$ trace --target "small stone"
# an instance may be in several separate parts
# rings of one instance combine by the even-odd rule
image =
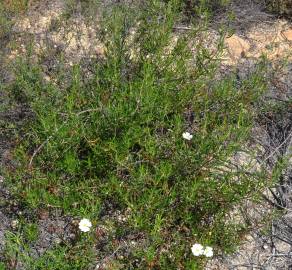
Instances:
[[[11,223],[11,225],[12,229],[16,229],[18,227],[19,221],[17,220],[13,220]]]
[[[72,205],[73,208],[77,208],[78,207],[78,203],[76,202],[75,201]]]
[[[74,226],[78,226],[79,222],[80,221],[75,219],[71,221],[71,224]]]
[[[59,244],[63,241],[59,238],[55,238],[54,241],[55,244]]]
[[[76,234],[72,233],[70,233],[69,236],[70,239],[75,239],[76,238]]]

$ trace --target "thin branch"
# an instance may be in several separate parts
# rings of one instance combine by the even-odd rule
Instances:
[[[30,161],[28,167],[31,168],[34,157],[38,154],[41,150],[48,142],[53,136],[54,134],[50,136],[34,151],[34,152],[30,159]]]
[[[175,30],[192,30],[192,28],[191,27],[183,26],[176,26],[172,28]]]
[[[89,109],[76,113],[77,117],[78,116],[85,113],[92,112],[101,111],[101,108],[96,108],[94,109]]]
[[[31,168],[32,166],[33,161],[35,157],[42,149],[52,138],[58,131],[67,121],[57,129],[54,133],[55,134],[50,135],[34,152],[30,159],[28,167]],[[89,109],[82,111],[79,112],[74,115],[79,116],[86,113],[91,112],[99,111],[102,109],[100,108],[97,108],[93,109]],[[65,115],[64,113],[63,115]]]
[[[265,162],[270,158],[277,152],[278,152],[281,147],[286,143],[288,142],[288,141],[292,136],[292,131],[281,144],[267,157],[265,158],[264,162]]]

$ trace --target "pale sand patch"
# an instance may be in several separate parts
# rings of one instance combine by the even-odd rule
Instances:
[[[289,41],[292,41],[292,29],[288,29],[290,30],[287,30],[282,33],[285,38]]]
[[[231,61],[235,61],[241,58],[250,50],[250,46],[249,42],[240,37],[235,34],[225,39],[226,49],[227,47],[228,56],[230,57]]]
[[[268,29],[265,23],[260,23],[250,28],[244,35],[246,37],[241,37],[235,34],[225,39],[226,50],[224,54],[225,62],[224,60],[224,64],[237,65],[241,58],[258,58],[265,54],[268,60],[277,60],[281,58],[287,57],[287,59],[292,60],[292,50],[291,44],[292,36],[292,30],[285,30],[287,27],[287,21],[278,20],[272,23]]]

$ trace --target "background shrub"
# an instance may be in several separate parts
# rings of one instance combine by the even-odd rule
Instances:
[[[290,0],[266,0],[267,5],[269,10],[276,13],[283,15],[287,15],[292,16],[292,1]]]

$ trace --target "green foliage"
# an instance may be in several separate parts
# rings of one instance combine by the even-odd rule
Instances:
[[[29,3],[29,0],[2,0],[0,3],[0,40],[6,38],[10,31],[13,24],[13,16],[20,14],[26,11]]]
[[[7,12],[11,12],[16,13],[18,14],[23,12],[27,10],[30,1],[31,2],[33,1],[25,0],[3,0],[1,4],[6,10]]]
[[[143,12],[121,6],[107,10],[104,15],[102,39],[106,48],[104,58],[93,67],[94,72],[87,78],[80,65],[74,65],[65,80],[69,83],[64,86],[64,73],[60,73],[50,82],[43,80],[41,68],[19,60],[15,82],[10,91],[30,106],[35,116],[27,128],[27,135],[18,148],[15,155],[21,165],[11,179],[13,193],[32,208],[46,206],[62,208],[65,213],[77,216],[87,216],[96,221],[104,212],[118,210],[130,212],[127,223],[119,229],[122,235],[129,231],[141,231],[146,238],[148,246],[132,252],[139,260],[139,269],[202,269],[205,259],[193,257],[190,252],[191,245],[196,242],[213,246],[216,252],[220,250],[231,250],[243,228],[226,223],[225,214],[260,187],[264,179],[260,172],[252,174],[232,167],[230,161],[233,155],[243,149],[253,123],[254,106],[265,87],[261,66],[246,80],[239,84],[235,77],[218,80],[214,78],[223,42],[218,43],[218,51],[210,53],[199,41],[194,43],[201,28],[196,28],[185,34],[174,35],[173,29],[180,16],[180,1],[170,1],[166,3],[153,0],[146,3]],[[72,256],[82,261],[82,267],[70,269],[86,269],[81,248]],[[187,141],[181,136],[186,130],[193,134],[192,140]],[[27,234],[31,240],[35,239],[35,230],[30,228]],[[55,257],[56,267],[47,269],[57,269],[63,257]],[[132,263],[130,259],[124,263],[129,270]],[[45,261],[50,259],[53,253],[47,253]]]
[[[0,44],[1,48],[3,46],[2,41],[3,39],[3,42],[5,38],[6,38],[10,31],[12,26],[12,23],[8,13],[7,10],[3,4],[4,3],[0,3],[0,38],[1,42]]]
[[[213,16],[216,12],[221,11],[227,8],[230,3],[230,0],[184,0],[182,1],[185,13],[189,16],[193,16],[196,15],[202,17],[202,16],[207,17]]]
[[[24,232],[23,233],[25,239],[29,242],[33,242],[37,240],[38,236],[38,229],[37,225],[32,223],[28,223],[27,225],[26,223],[23,229]]]
[[[2,262],[0,262],[0,270],[5,270],[5,264]]]
[[[27,241],[28,239],[23,235],[27,234],[28,226],[31,234],[32,224],[28,224],[23,228],[24,232],[15,232],[17,233],[7,232],[6,235],[6,243],[4,251],[4,260],[3,264],[0,264],[0,270],[5,269],[5,264],[8,268],[6,269],[14,269],[14,264],[21,265],[22,269],[37,270],[55,270],[59,269],[66,270],[81,270],[86,269],[89,264],[94,261],[94,256],[93,258],[92,253],[87,246],[90,246],[90,241],[84,242],[79,242],[77,246],[72,246],[70,250],[65,246],[59,246],[46,251],[37,258],[36,258],[34,253],[31,249]],[[75,256],[77,252],[78,256]],[[13,262],[13,265],[10,264]],[[33,230],[35,230],[35,226]]]
[[[289,0],[266,0],[266,3],[269,10],[275,13],[282,15],[292,15],[292,2]]]

